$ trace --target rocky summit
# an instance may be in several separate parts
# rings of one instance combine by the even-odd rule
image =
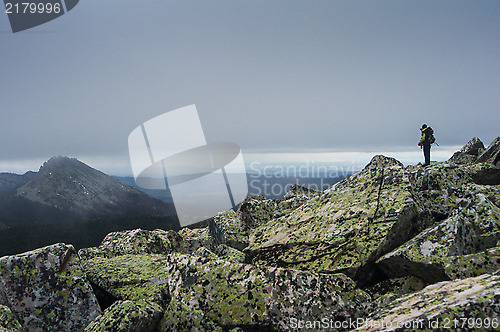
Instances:
[[[128,230],[108,234],[99,246],[75,251],[72,246],[60,243],[33,251],[0,259],[0,331],[285,331],[289,330],[366,331],[419,331],[442,330],[479,331],[500,330],[500,137],[487,147],[476,137],[445,162],[405,166],[393,158],[378,155],[360,172],[321,192],[296,185],[280,200],[267,199],[262,196],[247,197],[236,210],[223,211],[209,221],[207,227],[179,230]]]

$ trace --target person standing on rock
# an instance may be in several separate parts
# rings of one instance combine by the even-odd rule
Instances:
[[[432,141],[431,143],[431,138],[433,135],[433,130],[425,124],[423,124],[420,130],[421,130],[421,138],[418,144],[423,151],[425,163],[424,164],[425,166],[430,165],[430,152]]]

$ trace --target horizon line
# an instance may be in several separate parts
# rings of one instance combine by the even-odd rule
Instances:
[[[289,165],[310,164],[324,164],[341,166],[360,167],[361,169],[376,155],[382,155],[395,158],[406,166],[413,164],[417,164],[423,160],[423,155],[421,150],[417,146],[416,149],[390,149],[366,151],[328,151],[321,149],[305,151],[291,152],[287,150],[280,151],[258,152],[257,151],[247,152],[243,151],[243,158],[247,167],[259,167],[255,164],[259,164],[263,167],[271,165],[281,165],[285,166]],[[75,155],[66,157],[75,158],[93,168],[114,176],[132,176],[132,172],[128,155],[95,155],[73,154]],[[23,174],[30,171],[37,172],[42,164],[54,156],[49,157],[17,158],[0,160],[0,173],[4,173]],[[433,148],[431,158],[435,161],[441,162],[449,159],[456,152],[460,150],[461,146],[452,145],[454,146],[440,146]]]

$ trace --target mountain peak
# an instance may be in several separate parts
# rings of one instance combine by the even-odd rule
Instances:
[[[71,168],[75,167],[79,168],[84,167],[91,169],[91,168],[82,162],[75,158],[71,158],[66,156],[56,156],[52,157],[43,163],[39,170],[41,173],[53,170],[62,168],[71,167]]]
[[[152,198],[133,188],[122,183],[116,179],[90,167],[77,159],[63,156],[57,156],[51,158],[42,165],[39,171],[32,180],[17,189],[17,195],[32,201],[56,208],[73,212],[83,215],[125,214],[129,212],[163,214],[169,210],[164,203]]]

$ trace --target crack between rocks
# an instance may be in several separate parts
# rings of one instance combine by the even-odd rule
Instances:
[[[371,222],[373,222],[375,219],[379,209],[380,203],[380,198],[382,189],[384,182],[384,173],[385,169],[382,169],[381,177],[380,182],[379,188],[377,196],[377,203],[375,211],[370,221]]]

